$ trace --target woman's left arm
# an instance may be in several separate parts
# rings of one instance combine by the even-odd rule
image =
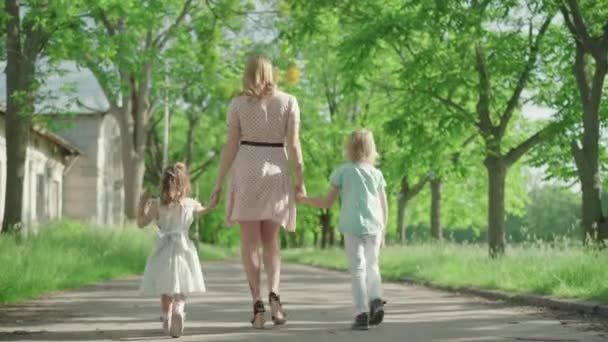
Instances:
[[[291,104],[289,123],[287,133],[287,147],[289,155],[289,159],[291,159],[293,164],[296,181],[296,189],[298,193],[305,194],[303,170],[304,169],[300,138],[299,139],[300,118],[299,107],[297,101],[294,97]]]

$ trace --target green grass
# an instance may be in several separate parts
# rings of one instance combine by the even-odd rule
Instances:
[[[39,296],[57,290],[75,288],[85,284],[143,272],[146,260],[151,250],[155,236],[152,229],[141,230],[131,227],[110,228],[106,227],[95,227],[72,221],[60,221],[42,227],[38,235],[20,241],[11,235],[0,235],[0,304],[16,303],[25,299]],[[202,261],[223,259],[234,254],[231,250],[209,245],[201,245],[200,251]]]
[[[214,261],[223,260],[235,256],[237,253],[237,249],[233,248],[222,247],[213,245],[205,244],[199,244],[199,256],[202,262],[209,261]]]
[[[528,293],[549,295],[561,298],[572,298],[596,300],[608,304],[608,273],[605,268],[608,263],[608,251],[589,251],[579,247],[551,247],[547,245],[509,248],[506,256],[495,260],[488,258],[487,246],[446,244],[440,245],[427,244],[385,248],[381,253],[381,270],[384,278],[388,280],[398,280],[405,277],[429,282],[437,285],[461,287],[473,287],[504,290],[516,293]],[[337,249],[323,250],[289,250],[283,252],[283,260],[293,262],[344,270],[346,266],[344,251]]]

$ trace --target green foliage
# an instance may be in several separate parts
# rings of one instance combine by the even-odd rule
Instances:
[[[565,238],[574,240],[581,239],[582,234],[579,228],[580,222],[580,200],[578,195],[572,191],[559,186],[547,186],[540,188],[533,188],[529,195],[529,200],[522,215],[510,215],[507,221],[507,233],[510,237],[511,241],[519,242],[526,241],[533,241],[539,239],[545,241],[553,241]]]
[[[446,286],[465,287],[471,286],[488,289],[497,289],[520,293],[532,293],[567,298],[590,299],[608,303],[608,294],[605,285],[608,280],[608,274],[602,270],[608,259],[608,254],[598,251],[588,251],[576,244],[565,241],[554,245],[546,244],[527,246],[515,246],[509,249],[506,257],[497,259],[487,259],[487,249],[480,245],[430,244],[413,245],[406,247],[389,247],[381,251],[381,273],[386,280],[399,280],[406,277]],[[343,270],[347,269],[345,254],[342,250],[335,249],[323,251],[304,249],[283,252],[283,260]]]
[[[306,184],[310,194],[322,194],[327,190],[329,173],[343,162],[343,141],[349,132],[362,126],[373,130],[380,155],[378,165],[387,179],[391,216],[396,218],[397,202],[403,179],[411,184],[431,174],[443,180],[442,220],[446,235],[474,240],[483,239],[487,230],[488,184],[484,161],[488,156],[505,155],[547,124],[546,120],[531,120],[521,111],[524,102],[553,109],[562,128],[558,135],[511,168],[507,177],[506,208],[509,217],[507,234],[515,241],[531,236],[550,240],[559,235],[577,237],[577,203],[570,194],[554,188],[527,190],[525,173],[528,166],[542,166],[552,178],[575,180],[576,172],[569,147],[582,131],[580,102],[571,68],[575,45],[558,15],[551,24],[539,47],[539,54],[521,99],[516,102],[511,116],[506,116],[505,133],[494,138],[480,130],[483,121],[479,113],[482,89],[488,92],[489,122],[497,132],[531,51],[529,46],[543,21],[556,15],[558,4],[552,1],[453,1],[391,0],[380,2],[357,0],[309,0],[246,2],[232,0],[205,2],[182,0],[98,0],[90,2],[53,1],[50,12],[29,11],[25,22],[57,29],[44,52],[52,63],[69,57],[92,71],[112,103],[117,106],[122,98],[139,97],[146,82],[145,67],[151,65],[150,95],[135,102],[150,104],[150,119],[147,125],[146,188],[156,189],[161,171],[164,101],[168,101],[171,115],[169,161],[186,161],[192,173],[194,195],[204,203],[214,183],[219,153],[225,137],[225,113],[230,99],[239,91],[242,68],[249,53],[263,53],[273,58],[281,88],[297,96],[302,114],[301,138],[304,152]],[[225,229],[222,206],[199,221],[201,240],[231,247],[239,241],[238,229]],[[318,240],[320,231],[319,210],[299,206],[297,235],[283,237],[284,245],[309,245]],[[425,188],[407,204],[406,217],[414,236],[424,239],[429,222],[430,192]],[[593,34],[599,34],[606,11],[601,0],[581,2],[581,8]],[[482,86],[476,66],[476,48],[482,46],[491,83]],[[270,26],[273,36],[258,38],[250,31],[263,32],[262,21]],[[554,214],[562,210],[569,215],[561,225]],[[389,239],[395,238],[396,222],[390,219]],[[188,8],[187,20],[178,21],[184,8]],[[272,14],[262,17],[258,12],[261,7]],[[338,217],[336,208],[332,208],[334,226]],[[530,22],[535,29],[528,32]]]

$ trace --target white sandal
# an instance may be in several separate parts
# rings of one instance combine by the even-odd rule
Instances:
[[[169,334],[171,318],[171,312],[167,312],[169,313],[161,313],[160,319],[161,325],[162,334],[167,335]]]
[[[173,304],[172,311],[173,311],[170,319],[170,323],[169,332],[170,336],[174,338],[181,337],[183,333],[185,318],[185,314],[183,308],[184,302],[177,302]]]

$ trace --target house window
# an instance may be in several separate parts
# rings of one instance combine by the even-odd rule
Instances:
[[[56,219],[60,217],[59,209],[60,207],[59,205],[61,200],[60,196],[59,187],[59,182],[54,179],[50,185],[49,202],[49,215],[51,219]]]
[[[39,222],[44,222],[47,218],[46,213],[46,209],[45,192],[45,178],[43,174],[38,174],[36,178],[36,220]]]

